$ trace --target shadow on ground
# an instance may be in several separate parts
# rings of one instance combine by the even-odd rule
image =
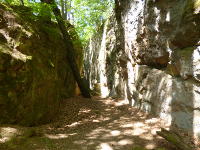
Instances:
[[[29,128],[1,126],[0,149],[27,150],[58,150],[56,149],[63,150],[133,150],[134,147],[141,146],[147,149],[153,149],[163,147],[167,150],[173,150],[173,148],[163,139],[156,135],[156,131],[160,130],[162,124],[159,119],[150,117],[143,113],[129,106],[122,100],[115,100],[94,98],[91,100],[78,97],[69,99],[63,102],[62,107],[62,113],[57,122],[39,127]]]

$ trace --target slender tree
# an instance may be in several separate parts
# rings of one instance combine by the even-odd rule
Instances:
[[[65,8],[66,4],[65,0],[60,0],[61,12],[61,14],[64,20],[66,18],[65,14],[65,10],[66,6]]]
[[[83,96],[87,98],[90,98],[91,96],[89,90],[89,88],[85,82],[83,78],[81,78],[79,71],[77,63],[76,65],[75,56],[75,51],[73,47],[72,40],[71,42],[70,36],[66,29],[64,21],[62,17],[59,9],[56,4],[54,0],[41,0],[41,2],[46,3],[50,5],[58,23],[60,29],[63,35],[64,43],[66,44],[67,52],[68,52],[67,55],[68,62],[72,71],[74,77],[80,89]]]
[[[22,0],[20,0],[20,4],[24,6],[24,1]]]
[[[67,12],[68,14],[67,5],[67,0],[65,0],[64,7],[64,19],[67,20]]]

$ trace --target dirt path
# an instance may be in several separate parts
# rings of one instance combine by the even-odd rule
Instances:
[[[173,150],[164,139],[161,138],[156,135],[156,131],[160,130],[161,125],[161,121],[158,119],[149,117],[143,113],[131,107],[126,104],[121,100],[101,99],[97,98],[93,98],[93,100],[84,99],[79,97],[76,98],[66,99],[63,105],[62,114],[57,122],[39,127],[35,128],[27,129],[25,138],[21,138],[21,140],[14,139],[1,146],[0,149],[25,150],[94,150],[133,150],[134,147],[141,146],[147,149],[153,149],[163,147],[167,150]],[[0,143],[4,139],[0,137]],[[25,130],[18,128],[18,131]],[[17,127],[9,127],[14,129]]]

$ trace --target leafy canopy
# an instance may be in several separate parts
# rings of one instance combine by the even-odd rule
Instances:
[[[113,8],[114,4],[114,0],[55,0],[60,9],[64,16],[72,16],[70,17],[65,17],[63,18],[68,18],[70,22],[74,25],[79,36],[83,43],[84,44],[86,44],[89,39],[92,35],[97,29],[104,21],[106,19],[107,19]],[[22,4],[21,2],[23,1],[24,5],[32,8],[34,13],[37,15],[37,14],[46,16],[45,15],[44,7],[48,7],[40,3],[40,0],[4,0],[0,0],[0,2],[3,2],[11,4],[18,5]]]
[[[81,38],[84,42],[88,42],[87,41],[96,30],[104,21],[108,17],[111,12],[113,8],[113,0],[74,0],[74,4],[73,8],[74,12],[74,23],[79,34]]]

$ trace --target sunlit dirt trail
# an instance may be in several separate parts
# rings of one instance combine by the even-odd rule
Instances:
[[[122,100],[104,99],[96,98],[90,99],[86,99],[79,97],[75,98],[66,99],[62,104],[62,110],[61,115],[57,121],[53,123],[34,128],[35,132],[39,132],[42,134],[38,136],[38,133],[29,133],[26,139],[22,138],[22,140],[16,140],[1,149],[12,150],[133,150],[135,146],[140,146],[149,149],[153,149],[162,147],[168,150],[174,150],[165,140],[160,137],[156,135],[156,131],[160,130],[161,126],[164,127],[159,119],[148,116],[144,113],[132,107],[131,107]]]
[[[63,112],[63,116],[60,117],[60,121],[56,123],[49,129],[45,135],[47,138],[52,139],[54,144],[57,149],[82,150],[132,150],[136,146],[140,145],[147,149],[152,149],[160,147],[164,147],[171,150],[173,149],[169,146],[165,140],[156,135],[156,131],[160,130],[162,124],[159,119],[150,117],[125,103],[123,100],[118,100],[106,99],[94,98],[91,100],[80,98],[72,98],[66,100],[64,105]]]

